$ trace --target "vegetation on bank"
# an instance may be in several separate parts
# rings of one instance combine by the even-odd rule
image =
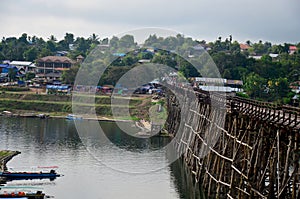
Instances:
[[[3,156],[4,157],[9,155],[12,153],[9,151],[5,150],[1,151],[3,150],[0,150],[0,158],[1,160]]]
[[[163,99],[162,99],[158,101],[155,101],[151,103],[152,105],[149,109],[149,113],[150,121],[155,124],[159,124],[163,125],[167,119],[168,115],[167,110],[167,108],[165,104],[165,100]]]
[[[6,163],[15,156],[21,153],[22,152],[16,151],[4,150],[0,150],[0,172],[7,169],[6,167]]]
[[[18,99],[22,100],[43,101],[66,102],[71,102],[72,100],[72,95],[54,95],[38,94],[26,92],[0,92],[0,99],[13,99],[17,100]],[[111,97],[107,95],[96,95],[95,98],[95,104],[107,104],[111,103]],[[93,95],[75,94],[76,97],[77,95],[76,102],[84,101],[88,99],[89,98],[93,98],[94,96]],[[141,97],[133,97],[130,99],[132,105],[139,104],[140,102],[143,98]],[[129,98],[119,96],[121,97],[114,97],[114,101],[118,102],[118,100],[128,99]]]
[[[10,86],[6,86],[4,87],[0,87],[0,91],[5,91],[20,92],[28,91],[31,90],[27,87],[22,87]]]
[[[0,111],[5,111],[18,112],[21,110],[25,112],[41,112],[48,113],[56,115],[65,115],[68,113],[72,113],[72,96],[68,95],[64,95],[60,96],[56,95],[48,95],[28,93],[4,92],[0,93]],[[88,100],[87,99],[93,97],[88,95],[79,95],[81,100],[75,101],[80,107],[80,111],[84,113],[88,113],[92,111],[95,106],[96,115],[108,117],[112,116],[111,103],[111,96],[95,96],[95,104],[84,103]],[[125,113],[129,109],[132,114],[132,118],[140,118],[144,117],[145,112],[145,108],[149,103],[149,99],[146,97],[134,97],[130,100],[129,107],[122,105],[127,98],[123,97],[115,97],[114,109],[121,113]]]

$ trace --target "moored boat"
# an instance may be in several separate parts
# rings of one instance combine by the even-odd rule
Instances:
[[[43,119],[45,119],[49,117],[49,115],[47,114],[42,114],[44,113],[36,115],[36,117]]]
[[[4,172],[0,172],[0,177],[3,177],[9,180],[24,179],[42,179],[44,178],[55,179],[55,178],[60,176],[60,174],[57,174],[54,169],[49,172],[10,172],[6,171]]]
[[[21,199],[19,198],[26,199],[43,199],[45,198],[45,194],[41,191],[37,191],[36,193],[32,193],[30,192],[28,193],[20,191],[18,192],[14,191],[16,192],[8,192],[4,191],[6,192],[0,193],[0,198],[5,198],[9,199],[16,198]]]
[[[72,114],[68,114],[66,117],[66,119],[71,120],[79,120],[84,119],[80,116],[79,116]]]

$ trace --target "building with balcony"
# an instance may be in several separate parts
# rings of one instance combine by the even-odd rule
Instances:
[[[59,76],[61,75],[62,71],[67,70],[69,70],[76,62],[69,58],[65,56],[47,56],[36,60],[36,64],[37,76],[42,77],[47,77],[47,79],[53,79],[48,75],[54,74],[53,78],[56,79],[58,75]],[[55,75],[56,78],[54,78]]]

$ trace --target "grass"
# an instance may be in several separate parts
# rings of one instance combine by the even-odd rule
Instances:
[[[5,151],[7,150],[3,151],[0,151],[0,158],[4,157],[12,153],[9,151]]]
[[[1,150],[0,151],[0,160],[4,159],[5,158],[14,154],[15,152],[15,151]],[[1,165],[1,161],[0,163]]]
[[[141,119],[136,116],[125,116],[123,117],[115,117],[115,119],[120,120],[125,120],[134,121],[138,121]]]
[[[157,110],[159,105],[154,105],[156,106],[152,106],[149,111],[150,113],[150,118],[151,122],[155,123],[156,124],[164,124],[165,120],[166,122],[167,116],[167,112],[165,108],[163,106],[162,109],[159,113]]]
[[[0,111],[8,110],[14,113],[18,112],[23,113],[30,111],[37,113],[46,113],[52,116],[62,116],[66,114],[72,112],[72,95],[59,96],[61,95],[53,95],[37,94],[30,92],[27,93],[23,92],[0,92]],[[138,120],[138,118],[143,118],[144,114],[144,110],[147,109],[146,105],[148,105],[149,97],[147,96],[135,97],[137,96],[131,98],[127,97],[117,96],[113,96],[114,100],[114,104],[111,105],[111,96],[95,96],[94,100],[89,100],[94,97],[92,95],[74,94],[76,101],[75,103],[78,110],[82,114],[91,112],[93,108],[95,108],[97,115],[110,117],[112,114],[111,108],[112,106],[117,109],[121,113],[125,113],[128,108],[132,114],[131,118],[124,118],[122,119]],[[129,106],[128,104],[129,99]]]
[[[151,122],[155,123],[156,124],[164,124],[164,123],[166,120],[168,115],[166,107],[164,105],[164,101],[162,100],[159,101],[154,103],[152,101],[152,105],[149,109],[149,113]],[[159,107],[161,107],[161,111],[159,113],[158,111]]]

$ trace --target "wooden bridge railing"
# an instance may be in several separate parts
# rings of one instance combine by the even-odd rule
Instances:
[[[183,155],[184,160],[194,175],[197,182],[201,182],[209,197],[224,198],[291,198],[295,199],[300,197],[300,141],[300,108],[242,98],[213,92],[197,91],[175,88],[168,95],[167,102],[169,114],[166,126],[167,130],[175,136],[175,146],[178,152]]]
[[[266,121],[272,124],[280,125],[286,127],[288,127],[294,129],[300,129],[300,108],[284,105],[277,105],[273,103],[265,102],[237,97],[233,97],[228,99],[230,101],[231,107],[231,112],[237,111],[243,114],[250,115],[248,116],[254,117],[263,121]]]
[[[216,103],[226,105],[228,112],[233,112],[237,111],[237,112],[251,116],[261,120],[270,122],[272,124],[280,125],[294,129],[300,129],[300,108],[287,105],[280,105],[270,102],[266,102],[250,99],[222,94],[219,92],[210,92],[199,90],[194,90],[194,91],[198,98],[205,99],[210,103],[213,101]]]

